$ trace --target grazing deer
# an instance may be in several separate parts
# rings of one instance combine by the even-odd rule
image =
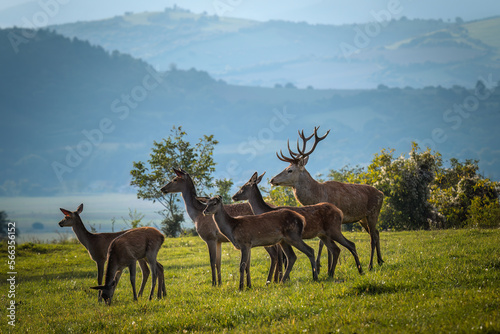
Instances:
[[[260,214],[277,210],[286,209],[299,213],[305,218],[306,222],[302,236],[303,239],[311,239],[319,236],[333,256],[332,266],[329,265],[328,276],[333,277],[340,252],[340,248],[333,242],[336,241],[348,249],[354,257],[359,273],[363,273],[359,259],[356,250],[355,244],[344,237],[341,230],[343,214],[334,204],[324,202],[318,204],[299,207],[292,207],[290,206],[273,208],[266,203],[263,198],[258,186],[265,173],[259,176],[256,171],[247,183],[245,183],[233,197],[234,201],[248,200],[254,214]]]
[[[196,190],[192,179],[189,174],[182,170],[173,168],[176,175],[168,184],[161,188],[163,194],[180,192],[184,200],[187,213],[193,221],[198,235],[206,242],[209,253],[212,277],[212,286],[221,285],[221,244],[229,241],[218,229],[212,217],[203,215],[204,205],[197,200]],[[269,282],[272,280],[274,271],[274,281],[277,282],[281,279],[282,274],[279,254],[280,250],[276,247],[266,247],[266,251],[270,254],[271,264],[267,280]],[[232,216],[253,215],[250,206],[246,203],[224,205],[227,212]]]
[[[103,280],[105,263],[107,258],[108,247],[113,240],[128,231],[124,231],[109,233],[90,233],[85,227],[80,217],[80,215],[83,210],[83,204],[80,204],[76,211],[71,211],[64,209],[60,209],[65,216],[65,218],[59,222],[59,226],[64,227],[71,227],[80,242],[87,250],[92,260],[96,263],[98,272],[98,284],[101,285]],[[140,259],[139,263],[142,273],[142,281],[138,296],[142,296],[150,271],[145,260]],[[165,290],[163,282],[162,284],[162,289]],[[99,295],[99,301],[101,301],[100,293]]]
[[[314,132],[311,136],[305,137],[303,131],[298,133],[302,141],[302,149],[299,145],[299,141],[297,141],[297,153],[292,152],[288,141],[288,148],[290,157],[286,157],[281,150],[277,155],[280,160],[291,164],[280,173],[274,177],[270,181],[272,185],[285,186],[292,187],[296,198],[302,205],[309,205],[321,202],[328,202],[337,206],[344,214],[343,224],[359,221],[365,230],[370,234],[371,240],[371,253],[369,267],[370,271],[373,267],[373,260],[375,248],[377,252],[377,258],[379,265],[384,262],[381,255],[379,233],[376,227],[377,222],[384,196],[382,192],[371,186],[360,184],[351,184],[334,181],[319,182],[313,179],[309,173],[305,168],[310,155],[315,149],[317,144],[327,136],[329,131],[322,137],[318,136],[317,131],[319,127],[315,127]],[[311,149],[305,153],[306,144],[314,135],[314,143]]]
[[[289,279],[290,273],[296,260],[296,256],[291,246],[292,245],[307,255],[311,263],[313,280],[317,281],[318,277],[317,275],[313,249],[302,241],[302,234],[304,229],[305,221],[304,217],[297,213],[286,209],[270,212],[259,215],[231,217],[223,206],[221,197],[217,196],[209,199],[206,203],[206,209],[202,212],[206,215],[213,215],[216,223],[220,232],[226,236],[236,248],[241,251],[240,272],[240,280],[239,289],[242,290],[244,286],[244,277],[246,271],[247,287],[251,288],[250,268],[251,252],[251,248],[259,246],[268,246],[280,244],[287,258],[287,267],[282,279],[283,282]]]
[[[158,273],[163,276],[162,272],[163,268],[157,261],[157,255],[164,241],[164,237],[162,233],[155,228],[149,227],[142,227],[129,230],[112,241],[109,247],[107,261],[107,265],[104,285],[95,286],[90,288],[102,291],[102,297],[109,306],[123,269],[128,266],[130,274],[130,280],[133,292],[134,300],[137,300],[135,284],[136,266],[136,261],[143,259],[148,263],[151,269],[152,279],[151,291],[149,297],[150,301],[153,297]],[[159,283],[158,290],[158,298],[162,298],[162,289]]]

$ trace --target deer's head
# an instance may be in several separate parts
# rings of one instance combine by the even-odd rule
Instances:
[[[59,226],[62,227],[69,227],[73,226],[76,219],[79,218],[79,214],[83,211],[83,204],[80,204],[77,209],[76,211],[71,211],[61,208],[60,207],[61,212],[65,215],[64,219],[59,222]]]
[[[179,169],[173,168],[173,170],[176,175],[170,182],[161,188],[161,192],[164,194],[182,192],[183,188],[184,189],[188,182],[192,182],[190,177],[188,173],[181,169]]]
[[[318,143],[325,138],[329,134],[330,130],[327,131],[326,134],[321,137],[318,136],[317,131],[320,127],[315,127],[313,134],[308,137],[304,136],[304,131],[299,132],[299,136],[302,141],[302,147],[300,147],[299,140],[297,140],[297,154],[291,150],[289,140],[288,143],[288,150],[290,155],[289,157],[285,156],[281,150],[279,154],[277,152],[277,157],[282,161],[290,163],[290,165],[270,180],[272,185],[284,186],[288,186],[292,187],[298,183],[300,175],[306,171],[305,167],[309,159],[309,155],[313,153]],[[307,142],[314,136],[314,143],[311,149],[307,153],[306,150]]]
[[[117,284],[116,279],[113,279],[113,280],[109,286],[107,285],[103,285],[91,287],[91,289],[98,290],[100,291],[101,295],[100,295],[107,305],[111,305],[112,298]]]
[[[216,196],[211,198],[205,201],[199,198],[197,199],[206,206],[202,214],[206,216],[215,214],[221,207],[223,205],[221,196]]]
[[[233,194],[232,200],[235,201],[249,200],[253,191],[255,191],[258,183],[260,183],[265,173],[265,172],[259,176],[257,172],[255,172],[252,176],[249,181],[244,184],[234,196]]]

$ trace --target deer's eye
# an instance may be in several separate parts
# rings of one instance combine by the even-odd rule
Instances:
[[[290,169],[289,168],[288,173],[292,173],[294,171]]]

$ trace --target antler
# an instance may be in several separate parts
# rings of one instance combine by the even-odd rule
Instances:
[[[300,139],[302,139],[302,150],[300,147],[298,138],[297,143],[297,149],[298,153],[296,153],[291,150],[289,141],[288,139],[287,145],[290,157],[286,157],[280,149],[280,154],[276,153],[279,160],[290,163],[296,163],[300,160],[310,155],[315,149],[317,145],[321,140],[325,139],[328,134],[329,134],[330,130],[329,129],[323,137],[319,137],[317,133],[319,126],[314,128],[314,133],[307,137],[304,134],[304,130],[298,131]],[[305,152],[306,147],[307,143],[313,136],[315,141],[312,148],[309,152]]]
[[[319,126],[314,128],[314,133],[310,136],[306,138],[305,138],[303,130],[302,129],[302,133],[299,133],[300,138],[303,140],[303,147],[301,151],[299,147],[297,142],[297,147],[301,157],[306,157],[310,155],[315,149],[317,145],[321,140],[325,139],[328,134],[329,134],[330,130],[328,130],[324,136],[320,137],[318,136],[317,131],[319,128]],[[312,148],[309,152],[305,153],[304,150],[305,150],[307,141],[311,139],[314,135],[314,139],[315,141]]]

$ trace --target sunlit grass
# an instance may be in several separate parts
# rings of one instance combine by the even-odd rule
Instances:
[[[269,261],[266,252],[260,248],[253,249],[251,269],[253,288],[238,292],[239,268],[239,252],[229,244],[223,244],[222,287],[212,287],[207,248],[199,237],[167,239],[159,254],[159,260],[165,267],[167,295],[165,299],[148,301],[149,283],[139,302],[133,302],[128,273],[124,273],[118,287],[111,307],[98,303],[96,291],[88,289],[96,283],[96,269],[83,246],[72,244],[59,245],[27,244],[17,247],[17,304],[16,332],[96,333],[111,332],[238,332],[245,333],[280,332],[293,333],[430,332],[500,332],[500,230],[452,230],[446,231],[401,232],[381,233],[382,248],[385,264],[362,276],[357,273],[352,256],[343,247],[334,280],[327,278],[325,254],[319,281],[313,283],[307,258],[297,250],[298,260],[292,272],[290,283],[265,285]],[[345,232],[346,237],[355,242],[365,271],[369,260],[369,235],[361,232]],[[2,279],[1,305],[8,305],[7,286]],[[0,333],[8,330],[7,322],[4,318],[0,324]],[[317,240],[307,242],[317,250]],[[3,244],[2,257],[7,256]],[[137,286],[141,280],[139,272]]]

